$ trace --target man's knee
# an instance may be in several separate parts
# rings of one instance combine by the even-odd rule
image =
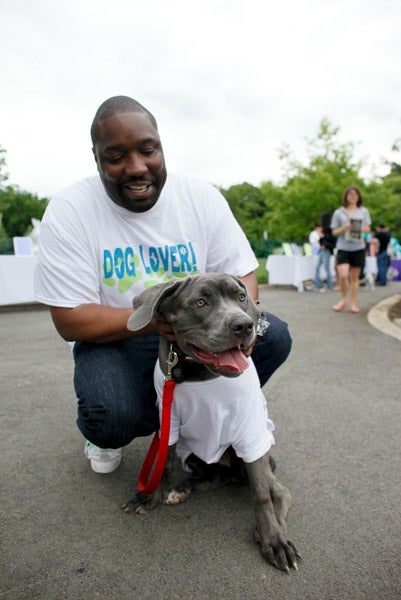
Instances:
[[[149,405],[141,410],[133,410],[123,406],[113,407],[99,406],[101,407],[85,407],[84,403],[79,400],[78,409],[77,426],[85,438],[97,446],[104,448],[119,448],[127,445],[135,438],[149,435],[158,429],[159,423],[158,412],[153,399]]]
[[[261,385],[262,386],[268,381],[273,374],[286,360],[291,350],[292,343],[292,339],[286,323],[277,317],[269,313],[264,313],[265,318],[271,323],[263,336],[258,336],[252,355],[253,360],[258,373]]]
[[[74,384],[78,402],[78,412],[77,425],[87,440],[102,448],[116,448],[129,444],[135,437],[146,436],[157,430],[159,422],[157,409],[155,405],[156,395],[153,385],[153,369],[157,358],[158,340],[145,336],[143,340],[130,340],[102,345],[78,343],[74,349],[75,367]]]
[[[275,316],[268,313],[266,313],[267,319],[270,323],[270,327],[267,329],[265,337],[268,344],[274,349],[274,353],[277,358],[281,357],[283,362],[285,361],[291,351],[292,343],[292,338],[288,329],[287,323]]]

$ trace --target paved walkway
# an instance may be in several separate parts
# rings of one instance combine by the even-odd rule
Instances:
[[[299,293],[291,289],[262,289],[262,305],[288,321],[294,342],[290,358],[266,386],[271,418],[276,422],[276,456],[279,479],[290,488],[295,502],[289,516],[289,533],[304,557],[297,572],[288,576],[266,565],[253,539],[253,519],[247,487],[229,487],[205,494],[199,493],[179,507],[164,507],[145,517],[124,514],[120,507],[134,492],[137,474],[150,440],[137,440],[126,449],[120,468],[113,475],[101,476],[91,472],[83,455],[83,441],[75,425],[75,402],[72,384],[72,360],[68,346],[57,336],[46,310],[34,307],[0,312],[1,416],[0,540],[0,598],[6,600],[93,600],[97,599],[226,600],[394,600],[401,596],[401,483],[400,340],[373,327],[367,320],[368,312],[383,299],[401,293],[401,283],[394,282],[385,288],[360,292],[360,314],[334,313],[331,309],[339,294]]]

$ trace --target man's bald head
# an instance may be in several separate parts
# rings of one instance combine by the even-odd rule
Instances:
[[[143,106],[135,100],[127,96],[115,96],[108,99],[99,106],[92,123],[91,130],[91,140],[94,147],[97,139],[97,127],[101,121],[116,114],[133,112],[140,112],[148,115],[152,123],[157,131],[157,123],[153,115]]]

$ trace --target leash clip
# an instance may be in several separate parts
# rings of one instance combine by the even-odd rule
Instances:
[[[165,381],[169,381],[169,380],[173,379],[172,372],[173,367],[178,363],[178,355],[177,353],[173,351],[173,346],[174,345],[170,344],[170,349],[167,360],[167,374],[165,378]]]
[[[259,336],[263,336],[270,325],[270,322],[264,317],[263,312],[258,321],[256,329],[256,335]]]

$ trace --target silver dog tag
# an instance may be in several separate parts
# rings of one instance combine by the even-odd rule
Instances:
[[[263,336],[266,331],[270,325],[270,323],[262,314],[257,324],[256,333],[259,336]]]
[[[170,347],[170,351],[168,355],[167,361],[167,373],[166,380],[171,380],[172,378],[172,371],[173,367],[177,364],[178,360],[178,356],[177,353],[172,350],[172,344]]]

